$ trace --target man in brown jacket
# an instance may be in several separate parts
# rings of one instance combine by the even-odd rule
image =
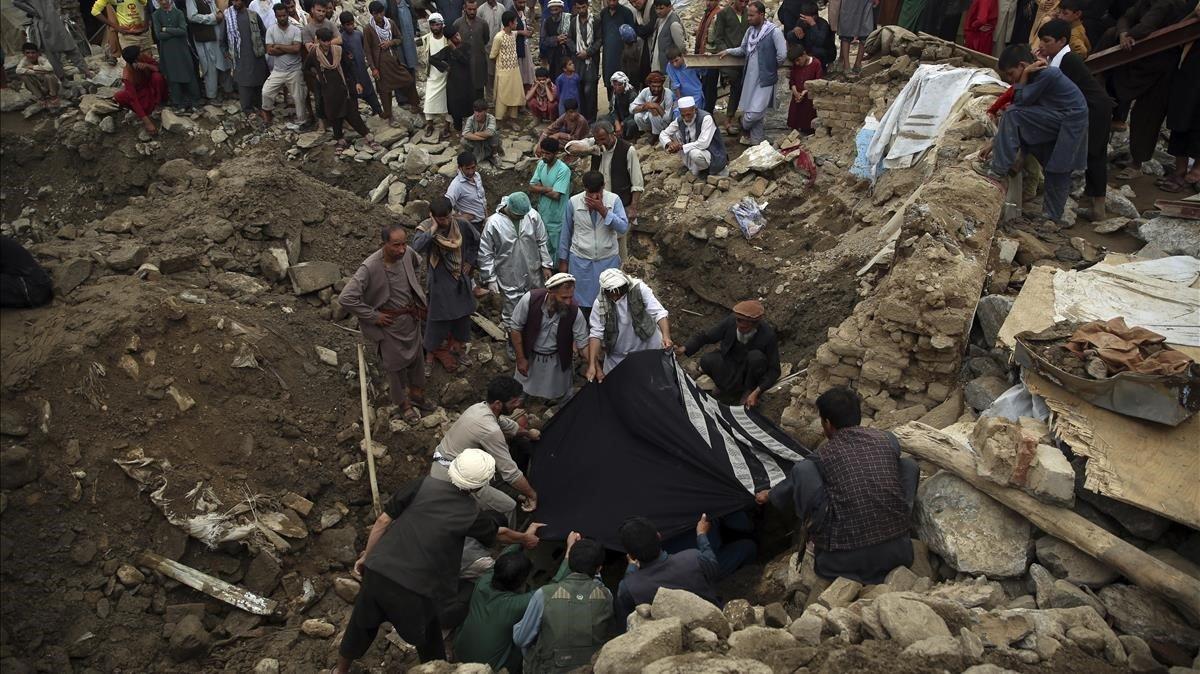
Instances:
[[[358,318],[363,335],[376,344],[383,368],[388,373],[390,394],[393,402],[398,405],[406,422],[413,423],[420,420],[419,410],[432,411],[436,408],[424,396],[425,375],[421,339],[421,322],[427,310],[427,300],[416,273],[417,253],[407,246],[407,232],[399,224],[390,224],[383,227],[381,234],[382,246],[362,263],[338,298],[341,306]]]

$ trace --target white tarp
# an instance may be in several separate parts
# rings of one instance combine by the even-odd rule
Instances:
[[[990,69],[953,67],[943,64],[933,64],[919,67],[884,115],[868,149],[868,165],[877,171],[882,159],[883,168],[902,168],[911,166],[917,157],[935,142],[960,99],[972,87],[979,84],[1003,84]]]
[[[1099,265],[1080,271],[1058,271],[1053,278],[1054,300],[1054,320],[1092,321],[1123,317],[1129,326],[1141,326],[1163,335],[1168,343],[1189,346],[1200,346],[1200,289],[1188,287],[1200,269],[1200,263],[1187,255],[1113,266]],[[1164,278],[1180,278],[1183,282],[1173,282]]]

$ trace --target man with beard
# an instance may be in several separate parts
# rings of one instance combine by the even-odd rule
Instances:
[[[508,328],[516,356],[516,378],[523,386],[526,394],[556,402],[564,400],[570,392],[573,378],[573,353],[585,359],[588,340],[586,320],[574,300],[575,278],[569,274],[560,272],[548,278],[545,289],[535,289],[528,292],[518,301],[509,320]]]
[[[429,305],[429,309],[423,343],[426,354],[426,375],[429,376],[435,356],[448,372],[456,372],[464,361],[464,345],[470,341],[470,317],[476,308],[471,273],[476,263],[478,247],[478,233],[465,218],[453,217],[451,203],[445,196],[433,198],[429,207],[431,216],[419,225],[411,247],[426,258]]]
[[[467,45],[470,56],[470,78],[472,83],[473,93],[471,100],[484,98],[488,80],[488,54],[491,36],[488,25],[477,16],[478,8],[476,0],[468,0],[463,8],[463,14],[452,25],[457,31],[463,43]],[[456,82],[451,77],[451,88]]]
[[[711,328],[694,336],[683,346],[676,346],[676,352],[685,356],[693,356],[707,345],[716,344],[718,348],[700,357],[700,369],[715,382],[720,395],[740,400],[740,404],[750,408],[757,406],[763,393],[775,384],[781,373],[778,339],[772,325],[764,319],[764,308],[758,300],[745,300],[734,305],[732,314]]]

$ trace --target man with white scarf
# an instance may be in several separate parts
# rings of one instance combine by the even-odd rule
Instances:
[[[473,494],[489,484],[497,469],[493,457],[480,449],[468,448],[462,451],[447,468],[448,481],[426,477],[405,485],[391,497],[370,530],[365,548],[353,568],[364,579],[339,648],[337,672],[347,674],[353,661],[366,653],[383,622],[390,622],[402,639],[416,647],[421,662],[447,658],[438,614],[441,604],[455,596],[464,544],[468,536],[489,547],[496,542],[521,544],[529,550],[539,545],[537,531],[543,524],[533,523],[522,533],[499,525],[493,517],[481,510]]]
[[[587,380],[599,382],[629,354],[636,351],[673,348],[667,312],[646,284],[618,269],[606,269],[600,276],[601,295],[593,307],[590,320]],[[602,368],[599,359],[603,348],[605,359]]]
[[[522,384],[527,395],[546,399],[556,403],[565,400],[570,392],[573,379],[573,354],[577,352],[581,358],[586,358],[588,335],[584,314],[574,300],[576,281],[572,274],[560,272],[546,280],[545,289],[535,289],[526,293],[517,304],[507,325],[516,355],[516,380]]]
[[[757,0],[748,4],[747,18],[748,29],[743,37],[741,45],[720,52],[719,58],[730,56],[744,56],[746,60],[742,82],[740,103],[743,113],[741,125],[746,134],[738,141],[744,145],[755,145],[765,140],[764,122],[767,109],[775,105],[775,90],[778,79],[778,69],[787,59],[787,45],[781,30],[772,22],[767,20],[765,6],[761,1]]]

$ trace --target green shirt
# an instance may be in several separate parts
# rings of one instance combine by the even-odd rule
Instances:
[[[559,194],[559,199],[552,199],[545,195],[540,195],[536,208],[546,226],[562,227],[565,206],[569,198],[571,175],[571,169],[561,160],[556,159],[554,164],[547,168],[545,161],[538,160],[530,185],[544,185]],[[557,241],[553,241],[553,245],[557,246]]]
[[[537,590],[519,593],[498,590],[492,587],[493,571],[489,570],[479,577],[471,597],[468,614],[455,639],[454,646],[455,654],[459,662],[485,663],[497,671],[506,666],[513,672],[513,664],[521,662],[522,654],[515,646],[512,639],[513,626],[521,620],[533,595]],[[565,557],[552,582],[558,582],[569,574]],[[514,545],[505,550],[505,554],[521,548]],[[539,161],[539,167],[545,163]]]

